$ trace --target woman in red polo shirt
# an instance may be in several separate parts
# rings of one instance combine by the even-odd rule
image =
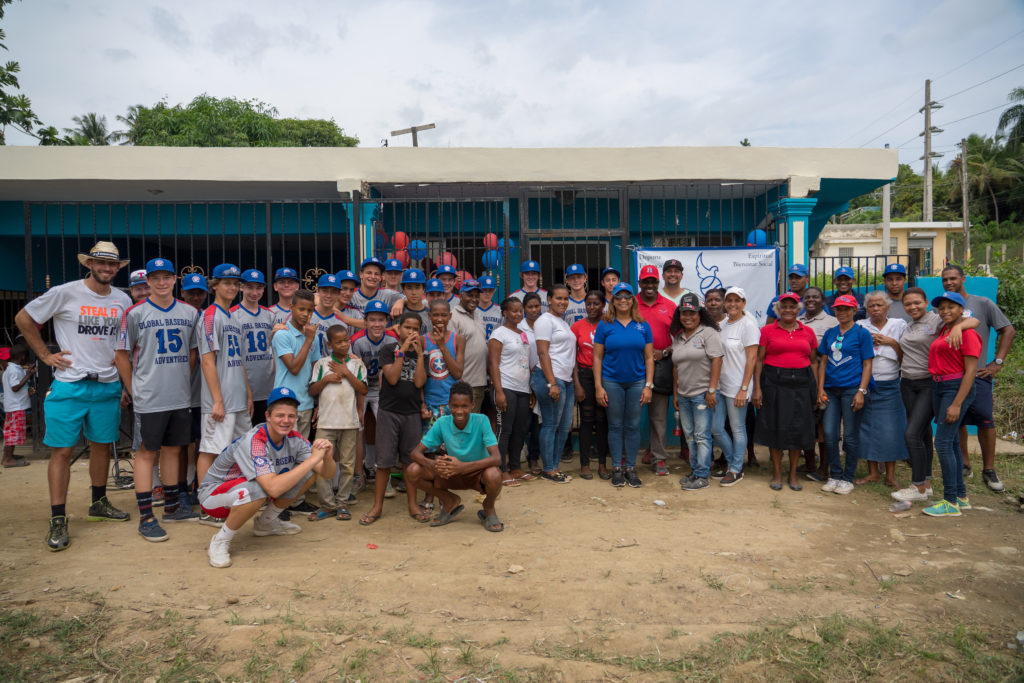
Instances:
[[[924,514],[935,517],[960,516],[962,511],[971,507],[967,496],[957,441],[960,423],[972,404],[975,396],[974,380],[982,348],[980,335],[972,329],[962,330],[962,339],[959,349],[949,342],[950,331],[961,319],[965,305],[963,297],[955,292],[946,292],[932,300],[932,307],[937,310],[943,324],[938,336],[929,347],[928,370],[932,377],[932,403],[936,426],[934,444],[941,468],[943,485],[943,499],[923,510]]]
[[[781,295],[775,305],[777,319],[761,329],[752,400],[753,405],[758,409],[754,441],[770,449],[773,471],[771,489],[782,490],[781,462],[783,450],[789,450],[789,485],[792,490],[801,490],[797,475],[797,467],[801,451],[814,448],[816,432],[814,410],[816,402],[816,377],[813,370],[817,355],[817,339],[814,331],[797,320],[800,310],[800,297],[791,291]]]

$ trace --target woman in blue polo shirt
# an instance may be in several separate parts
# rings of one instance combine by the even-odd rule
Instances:
[[[647,322],[640,316],[637,301],[629,284],[621,283],[614,286],[611,303],[594,333],[593,348],[593,369],[597,402],[606,408],[608,427],[609,451],[613,467],[612,486],[622,487],[628,482],[631,487],[640,487],[642,483],[634,471],[640,437],[641,407],[651,401],[653,387],[654,359],[652,331]]]

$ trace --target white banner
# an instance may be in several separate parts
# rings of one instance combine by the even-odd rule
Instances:
[[[644,265],[655,265],[661,273],[664,262],[670,259],[679,260],[683,265],[684,271],[682,287],[700,294],[701,298],[708,289],[723,287],[738,286],[745,290],[747,297],[746,310],[756,316],[759,325],[765,324],[765,312],[777,292],[779,251],[775,248],[650,248],[636,251],[636,274]]]

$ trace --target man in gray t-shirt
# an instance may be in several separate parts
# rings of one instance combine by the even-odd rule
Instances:
[[[106,497],[110,445],[119,438],[121,388],[113,362],[121,315],[132,304],[128,295],[112,287],[116,273],[129,262],[120,258],[117,247],[112,242],[96,242],[88,253],[78,255],[79,263],[90,271],[86,278],[51,288],[43,295],[29,302],[15,317],[17,327],[39,360],[54,369],[54,379],[44,402],[46,430],[43,442],[50,447],[50,489],[51,511],[48,547],[53,551],[63,550],[70,544],[65,507],[72,451],[83,432],[90,445],[89,467],[93,501],[87,518],[91,521],[128,521],[129,515],[111,505]],[[52,319],[59,351],[52,353],[41,337],[40,326]]]
[[[966,425],[976,425],[983,462],[983,480],[992,491],[1002,492],[1006,487],[998,477],[994,468],[996,438],[993,417],[993,380],[1000,370],[1013,342],[1015,331],[1009,320],[993,301],[985,297],[968,294],[965,288],[965,278],[962,268],[954,264],[948,264],[941,273],[943,286],[946,291],[958,293],[965,298],[966,306],[964,314],[975,317],[980,323],[977,333],[981,336],[982,350],[974,385],[976,390],[974,401],[964,414],[960,430],[960,444],[966,477],[972,476],[968,450],[964,445],[968,442]],[[989,362],[988,344],[991,327],[997,331],[997,346],[994,360]]]

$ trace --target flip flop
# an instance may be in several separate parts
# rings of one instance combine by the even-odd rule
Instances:
[[[367,513],[362,515],[359,520],[359,524],[363,526],[369,526],[376,522],[380,517],[379,515],[371,515]]]
[[[455,516],[461,512],[464,508],[464,504],[458,504],[450,513],[442,508],[437,518],[429,523],[431,527],[437,527],[445,525],[451,522]]]
[[[336,514],[336,520],[341,521],[347,521],[351,520],[352,516],[350,512],[347,508],[343,506],[337,509]]]
[[[489,516],[488,517],[482,509],[477,512],[478,519],[480,519],[485,529],[491,532],[500,532],[504,530],[504,525],[495,513]]]
[[[507,479],[502,481],[502,485],[507,487],[511,487],[520,486],[520,484],[518,480],[514,478],[510,478],[512,479]]]
[[[537,476],[531,472],[527,472],[522,475],[519,479],[523,481],[529,481],[536,480]]]
[[[426,503],[421,501],[418,506],[421,510],[428,511],[433,510],[435,506],[433,502]]]
[[[323,520],[330,516],[336,515],[336,511],[323,508],[318,508],[317,510],[309,514],[308,521],[314,522]]]
[[[422,523],[426,523],[430,521],[430,513],[426,511],[420,511],[419,513],[413,514],[410,513],[410,517],[418,522]]]
[[[3,465],[4,468],[9,468],[22,467],[27,466],[31,464],[29,460],[22,456],[20,456],[15,458],[15,459],[12,463]]]

